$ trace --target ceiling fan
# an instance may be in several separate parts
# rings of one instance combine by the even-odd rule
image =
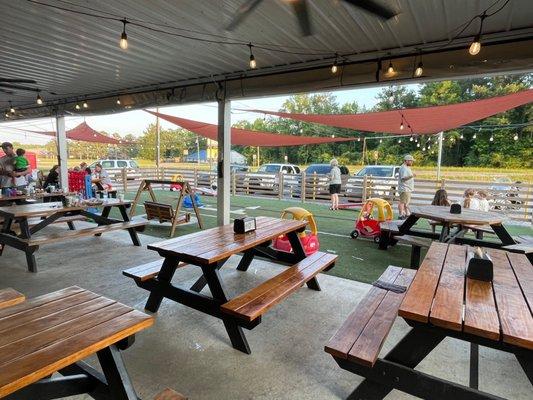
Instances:
[[[14,90],[38,92],[40,91],[39,89],[31,86],[21,85],[22,84],[29,84],[34,85],[38,83],[34,80],[30,79],[20,79],[4,78],[0,77],[0,91],[9,94],[14,94]]]
[[[395,11],[383,6],[374,0],[339,0],[366,11],[383,20],[387,20],[398,14]],[[312,34],[312,29],[309,16],[307,4],[307,0],[283,0],[291,4],[293,10],[297,17],[301,32],[303,36],[308,36]],[[234,30],[263,0],[246,0],[239,8],[237,12],[226,29],[230,31]]]

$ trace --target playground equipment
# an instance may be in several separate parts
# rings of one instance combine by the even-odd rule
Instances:
[[[319,250],[318,232],[316,222],[312,213],[305,209],[298,207],[290,207],[283,210],[281,214],[281,218],[291,218],[297,220],[306,220],[311,232],[309,233],[302,231],[298,235],[307,256],[311,255]],[[287,236],[283,235],[275,239],[272,247],[281,251],[290,252],[292,251],[292,247]]]
[[[381,231],[380,226],[380,222],[388,221],[393,219],[393,213],[391,205],[385,200],[378,198],[369,198],[363,205],[355,224],[355,228],[350,235],[353,239],[360,237],[372,238],[378,244]]]
[[[182,205],[184,197],[187,196],[191,199],[191,207],[194,211],[197,218],[198,226],[203,229],[202,221],[195,199],[195,194],[188,182],[181,180],[182,181],[151,179],[142,180],[130,210],[130,218],[134,215],[138,203],[143,192],[148,191],[152,201],[146,201],[144,204],[147,220],[157,220],[161,223],[166,222],[171,222],[170,238],[173,236],[177,225],[190,221],[190,213],[180,214],[180,209]],[[175,210],[170,204],[158,203],[152,187],[154,185],[178,185],[181,187]]]

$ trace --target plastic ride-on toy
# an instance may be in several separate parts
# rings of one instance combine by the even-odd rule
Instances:
[[[355,224],[355,228],[350,235],[353,239],[360,237],[372,238],[374,242],[379,243],[380,233],[381,233],[380,226],[380,222],[389,221],[393,219],[393,213],[391,205],[385,200],[378,198],[369,198],[363,205]]]
[[[170,191],[181,191],[182,187],[180,184],[176,183],[172,183],[170,186]],[[172,181],[183,181],[183,177],[181,174],[177,174],[172,177]]]
[[[298,234],[299,237],[307,256],[311,255],[319,250],[318,232],[316,222],[312,213],[300,207],[290,207],[283,210],[281,214],[281,218],[291,218],[297,220],[306,220],[310,229],[311,233],[306,233],[305,230]],[[290,252],[292,251],[292,247],[287,236],[285,235],[281,235],[274,240],[273,248],[281,251]]]

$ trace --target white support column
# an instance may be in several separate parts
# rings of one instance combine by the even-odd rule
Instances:
[[[56,135],[58,154],[58,160],[60,167],[59,177],[60,181],[60,185],[63,190],[68,191],[68,156],[65,125],[65,120],[64,116],[56,116]]]
[[[158,115],[156,118],[156,166],[158,170],[158,174],[159,173],[160,163],[160,158],[161,156],[160,151],[161,147],[160,138],[160,121]],[[159,107],[157,107],[155,112],[159,113]]]
[[[217,169],[218,173],[217,186],[217,222],[218,226],[230,223],[230,174],[231,152],[231,101],[224,99],[218,101],[218,160]]]
[[[441,178],[441,166],[442,158],[443,138],[443,133],[441,130],[438,135],[438,151],[437,170],[437,180],[440,180]]]

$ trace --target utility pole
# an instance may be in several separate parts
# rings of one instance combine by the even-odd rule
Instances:
[[[160,166],[160,123],[158,115],[156,118],[156,166],[158,170]],[[155,112],[159,113],[159,108],[157,107]]]

